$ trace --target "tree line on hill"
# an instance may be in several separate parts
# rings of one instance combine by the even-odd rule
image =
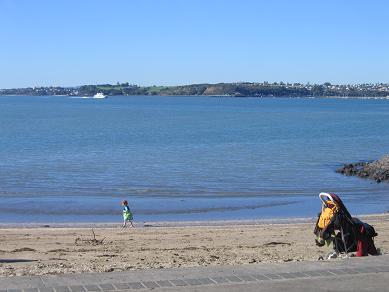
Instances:
[[[0,95],[33,95],[31,96],[52,95],[83,96],[92,96],[99,92],[109,96],[125,95],[123,96],[140,95],[182,96],[224,96],[247,97],[346,97],[389,97],[389,84],[367,84],[345,85],[333,85],[329,83],[309,85],[311,84],[292,83],[286,84],[282,82],[278,83],[251,83],[247,82],[235,83],[201,84],[197,84],[178,86],[144,86],[132,85],[127,82],[126,83],[91,85],[86,85],[75,87],[37,87],[6,89],[0,89]]]

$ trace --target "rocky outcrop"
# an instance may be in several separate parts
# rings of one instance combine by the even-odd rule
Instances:
[[[389,155],[378,160],[369,162],[359,162],[350,164],[346,164],[342,167],[336,170],[336,172],[349,176],[359,176],[359,177],[372,179],[379,183],[385,181],[389,181]]]

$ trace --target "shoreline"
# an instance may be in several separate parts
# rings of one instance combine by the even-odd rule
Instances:
[[[268,99],[272,99],[276,98],[285,99],[351,99],[372,100],[370,99],[377,100],[389,100],[389,96],[291,96],[287,95],[283,96],[250,96],[228,95],[108,95],[107,98],[114,97],[206,97],[229,98],[245,98]],[[0,97],[67,97],[82,98],[86,95],[0,95]]]
[[[232,225],[235,226],[247,226],[270,225],[299,224],[302,223],[315,223],[317,219],[316,215],[315,217],[296,217],[278,218],[230,220],[215,220],[193,221],[133,221],[134,225],[138,228],[161,227],[161,228],[168,227],[223,227]],[[60,223],[54,222],[32,223],[0,223],[0,229],[13,229],[18,228],[22,229],[37,228],[81,228],[79,229],[88,228],[114,228],[121,225],[121,220],[116,222],[66,222]],[[369,220],[384,219],[389,221],[389,212],[383,213],[364,214],[358,215],[352,214],[353,217]]]

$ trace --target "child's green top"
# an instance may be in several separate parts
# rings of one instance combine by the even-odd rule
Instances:
[[[123,218],[126,220],[132,220],[132,214],[128,206],[124,206],[123,213]]]

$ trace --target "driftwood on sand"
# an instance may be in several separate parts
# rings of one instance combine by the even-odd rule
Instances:
[[[96,235],[93,228],[92,229],[93,239],[82,239],[78,237],[75,240],[75,245],[79,245],[81,242],[85,244],[94,245],[99,245],[103,244],[103,240],[104,241],[106,237],[100,240],[96,239]]]

